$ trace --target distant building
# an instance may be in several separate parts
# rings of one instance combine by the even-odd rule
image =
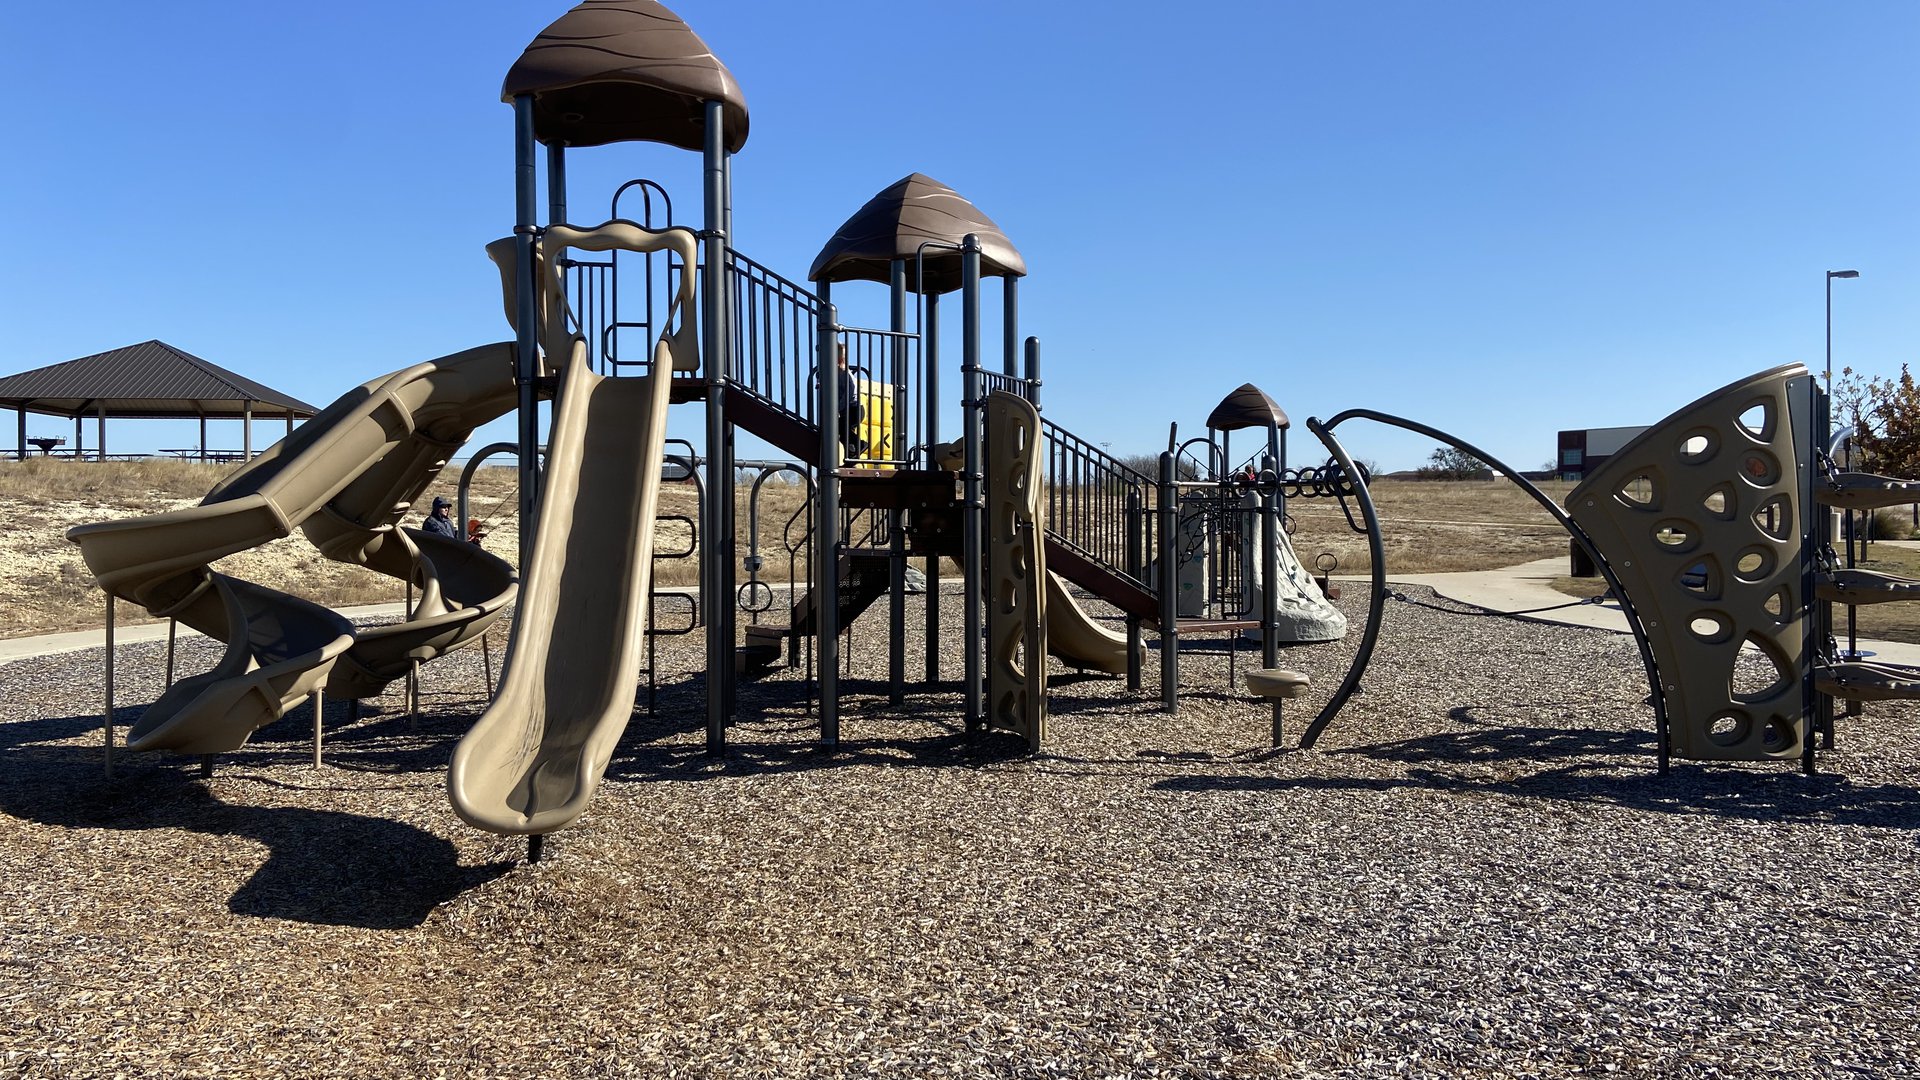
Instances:
[[[1562,431],[1558,433],[1558,477],[1567,481],[1580,481],[1591,471],[1648,428],[1644,426],[1629,426]]]

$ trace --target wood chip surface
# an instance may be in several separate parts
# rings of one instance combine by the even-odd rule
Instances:
[[[968,740],[960,719],[957,602],[947,602],[945,685],[922,688],[921,599],[908,599],[908,702],[887,703],[884,604],[853,629],[841,750],[820,751],[799,672],[744,685],[726,757],[706,756],[700,635],[660,640],[657,712],[635,715],[591,810],[528,866],[524,844],[460,824],[444,797],[446,761],[486,700],[478,649],[437,661],[423,673],[423,715],[409,722],[396,689],[350,725],[344,702],[328,702],[325,769],[311,768],[310,714],[299,708],[201,778],[198,759],[125,754],[101,776],[101,651],[0,665],[0,1076],[831,1077],[1909,1076],[1920,1057],[1920,800],[1915,707],[1887,702],[1846,720],[1815,778],[1790,763],[1656,770],[1644,675],[1629,637],[1392,602],[1365,686],[1315,751],[1269,751],[1270,710],[1234,686],[1225,639],[1197,640],[1184,654],[1180,713],[1160,712],[1155,655],[1137,695],[1109,677],[1056,677],[1047,752],[1028,757],[1012,739]],[[1353,585],[1341,602],[1356,629],[1346,643],[1290,651],[1281,662],[1314,676],[1312,696],[1287,705],[1291,739],[1325,700],[1357,646],[1367,590]],[[117,687],[121,730],[162,690],[164,644],[122,647]],[[213,663],[211,644],[182,647],[182,674]]]

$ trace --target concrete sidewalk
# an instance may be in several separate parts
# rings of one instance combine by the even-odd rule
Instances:
[[[1577,602],[1574,598],[1551,587],[1554,580],[1568,573],[1569,563],[1567,557],[1554,557],[1495,570],[1431,574],[1388,574],[1388,582],[1429,586],[1448,599],[1498,612],[1519,612]],[[1610,600],[1597,604],[1582,604],[1520,616],[1536,620],[1629,633],[1625,618],[1617,601]],[[1861,638],[1858,648],[1881,662],[1920,666],[1920,645]],[[1366,577],[1352,576],[1346,580],[1367,581]]]
[[[1448,599],[1496,612],[1535,611],[1521,618],[1628,633],[1625,617],[1616,601],[1582,605],[1550,584],[1568,571],[1568,559],[1553,557],[1495,570],[1428,574],[1389,574],[1389,584],[1425,585]],[[104,630],[95,629],[33,637],[0,640],[0,666],[17,659],[103,647]],[[1883,662],[1920,666],[1920,645],[1860,638],[1860,650]],[[159,622],[116,629],[118,644],[165,640],[167,623]],[[343,609],[342,613],[350,619],[403,616],[405,607],[400,602]],[[1364,583],[1371,579],[1363,575],[1336,575],[1336,580]],[[677,587],[660,591],[692,592],[692,587]],[[182,626],[180,636],[196,636],[196,632]],[[945,577],[943,585],[959,580]]]
[[[104,627],[87,630],[11,639],[0,639],[0,666],[19,659],[102,648],[105,643]],[[129,626],[116,626],[116,645],[166,640],[169,623],[160,621]],[[381,617],[403,617],[405,612],[404,603],[394,602],[341,609],[340,613],[351,620]],[[189,627],[180,626],[177,641],[203,636]]]

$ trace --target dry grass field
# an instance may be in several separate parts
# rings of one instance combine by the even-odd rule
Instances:
[[[65,532],[75,525],[154,514],[194,505],[236,466],[165,460],[95,463],[33,458],[0,466],[0,639],[94,627],[101,623],[104,601]],[[321,557],[297,531],[294,535],[220,560],[214,568],[237,577],[267,583],[334,607],[399,601],[405,596],[403,583]],[[488,467],[475,473],[469,515],[483,520],[488,548],[511,562],[517,561],[517,473],[510,467]],[[768,567],[783,576],[785,560],[771,557],[780,529],[803,500],[798,487],[771,481],[765,489],[762,536],[769,549]],[[661,491],[661,514],[698,518],[698,499],[691,484],[670,484]],[[655,573],[661,585],[691,585],[699,580],[697,560],[660,560]],[[687,534],[685,525],[667,520],[660,528],[656,546],[663,551],[685,549]],[[420,497],[424,507],[436,494],[456,498],[458,472],[451,468]],[[131,625],[147,615],[123,603],[115,616]],[[743,491],[738,508],[743,554],[748,501]],[[408,513],[406,523],[419,525],[420,513]]]
[[[163,460],[97,463],[35,458],[0,466],[0,637],[18,637],[98,626],[104,602],[65,532],[74,525],[151,514],[193,505],[235,466]],[[1403,573],[1490,569],[1566,552],[1566,536],[1526,494],[1509,482],[1428,483],[1381,481],[1372,489],[1384,522],[1388,568]],[[396,601],[404,597],[401,583],[323,558],[298,534],[221,560],[215,568],[240,578],[270,583],[335,607]],[[1309,566],[1321,551],[1334,553],[1340,573],[1362,573],[1368,566],[1366,538],[1350,530],[1335,501],[1299,499],[1290,503],[1297,552]],[[510,561],[517,560],[516,472],[503,466],[476,473],[469,512],[486,523],[488,548]],[[785,581],[787,560],[778,538],[805,497],[800,486],[775,479],[764,486],[760,526],[766,580]],[[672,484],[662,490],[662,514],[697,518],[697,494],[689,484]],[[698,560],[662,560],[655,566],[659,585],[692,585],[699,580]],[[664,523],[656,545],[662,552],[686,547],[685,525]],[[736,511],[739,554],[747,554],[748,496],[743,484]],[[455,496],[457,473],[450,468],[421,498],[424,505],[435,495]],[[123,605],[116,617],[136,623],[146,614]],[[1563,497],[1567,485],[1549,485],[1549,495]]]

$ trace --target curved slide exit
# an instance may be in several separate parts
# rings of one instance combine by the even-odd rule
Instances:
[[[472,349],[385,375],[349,392],[220,484],[197,506],[145,517],[78,526],[68,532],[103,590],[226,642],[226,653],[212,670],[179,680],[147,708],[128,734],[129,748],[194,753],[230,752],[317,688],[346,669],[360,673],[358,690],[371,694],[404,669],[362,662],[359,654],[382,658],[394,642],[405,642],[411,659],[426,659],[474,639],[514,596],[513,568],[487,553],[425,549],[399,533],[397,523],[475,426],[501,414],[514,403],[513,346],[503,343]],[[328,556],[422,584],[423,603],[392,630],[361,632],[326,606],[210,570],[219,558],[291,535],[297,526]]]
[[[1046,610],[1049,650],[1073,666],[1119,675],[1125,675],[1128,669],[1127,636],[1099,623],[1081,607],[1063,579],[1050,571],[1046,575]]]
[[[603,378],[590,371],[578,345],[562,378],[549,446],[548,482],[541,494],[535,544],[523,560],[524,586],[496,699],[457,747],[448,776],[449,797],[458,816],[477,828],[508,835],[538,835],[562,828],[578,817],[590,800],[632,711],[643,648],[650,589],[653,543],[674,350],[667,339],[657,344],[652,372],[643,378]]]

